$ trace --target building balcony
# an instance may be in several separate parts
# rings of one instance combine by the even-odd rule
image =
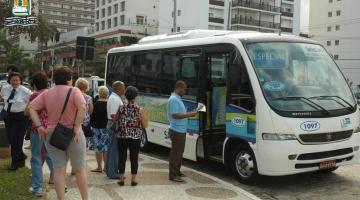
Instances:
[[[266,21],[255,20],[242,17],[241,15],[240,17],[232,18],[231,21],[231,25],[233,26],[240,25],[244,25],[253,26],[261,28],[261,27],[265,28],[276,29],[280,29],[280,23],[278,23]]]
[[[233,8],[238,7],[242,7],[247,8],[256,9],[260,11],[274,12],[279,13],[280,13],[281,9],[281,7],[276,6],[268,4],[262,3],[255,3],[251,1],[239,0],[232,0],[232,6]]]
[[[224,24],[224,19],[221,18],[209,17],[209,22],[216,23]]]
[[[291,17],[292,18],[293,17],[293,13],[289,12],[281,11],[281,15],[287,17]]]
[[[292,33],[293,31],[293,29],[292,28],[282,27],[281,26],[281,31],[284,32]]]
[[[216,0],[209,0],[209,4],[211,5],[222,6],[223,8],[224,4],[224,1]]]

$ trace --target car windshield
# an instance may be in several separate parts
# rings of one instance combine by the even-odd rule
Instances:
[[[324,48],[317,44],[285,42],[261,42],[259,43],[250,43],[246,45],[247,51],[254,66],[265,97],[272,107],[281,111],[323,111],[328,114],[331,110],[348,109],[352,109],[356,104],[350,89],[344,77],[334,62]]]

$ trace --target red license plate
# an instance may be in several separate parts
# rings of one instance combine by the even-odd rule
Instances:
[[[336,162],[334,159],[333,161],[329,161],[321,162],[319,166],[319,169],[327,169],[336,167]]]

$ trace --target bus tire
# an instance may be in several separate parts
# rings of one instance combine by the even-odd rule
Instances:
[[[152,145],[148,142],[146,130],[144,128],[143,130],[143,135],[140,140],[140,150],[144,152],[149,152],[150,148],[150,145]]]
[[[234,174],[237,178],[239,182],[247,184],[255,183],[258,180],[259,176],[257,169],[257,166],[255,157],[253,151],[247,146],[243,144],[236,146],[232,152],[231,163],[231,167]]]
[[[331,173],[338,169],[338,167],[335,167],[327,169],[316,171],[319,173],[326,174]]]

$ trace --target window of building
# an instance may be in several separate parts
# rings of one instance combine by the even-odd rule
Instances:
[[[337,16],[340,16],[341,15],[341,11],[339,10],[337,10],[336,13]]]
[[[114,12],[115,14],[118,13],[118,4],[115,4],[114,7]]]
[[[336,31],[340,30],[340,25],[336,25],[335,30],[338,30]]]
[[[111,19],[108,19],[107,22],[107,26],[108,24],[107,28],[110,29],[111,27]]]
[[[328,12],[328,17],[332,17],[332,12]]]
[[[331,46],[331,41],[327,41],[327,46]]]
[[[118,18],[116,17],[114,17],[114,21],[113,19],[114,23],[113,25],[115,28],[118,24]]]
[[[181,16],[181,10],[178,10],[178,16]]]
[[[101,0],[96,0],[96,7],[99,7],[99,1]]]
[[[329,3],[332,3],[333,1],[334,0],[329,0]]]
[[[136,16],[136,23],[139,24],[144,24],[144,16]]]
[[[331,26],[328,26],[327,29],[328,32],[332,31],[331,30]]]
[[[99,31],[99,25],[98,21],[95,25],[96,29],[96,31]]]
[[[111,3],[112,1],[113,0],[108,0],[108,3]]]
[[[99,10],[97,10],[96,13],[96,19],[99,19]]]
[[[120,25],[124,25],[125,23],[125,15],[121,15],[120,18]]]
[[[103,8],[101,14],[102,18],[106,17],[105,16],[105,8]]]
[[[102,0],[102,5],[105,5],[105,0]]]
[[[338,60],[339,59],[339,55],[335,54],[333,56],[334,60]]]
[[[335,45],[339,45],[339,40],[335,40]]]
[[[104,30],[105,28],[105,21],[101,21],[101,30]]]
[[[125,11],[125,1],[122,1],[121,4],[121,11]]]
[[[180,32],[180,27],[177,27],[177,32]]]
[[[110,5],[107,9],[107,14],[108,12],[107,16],[111,16],[111,7]]]

